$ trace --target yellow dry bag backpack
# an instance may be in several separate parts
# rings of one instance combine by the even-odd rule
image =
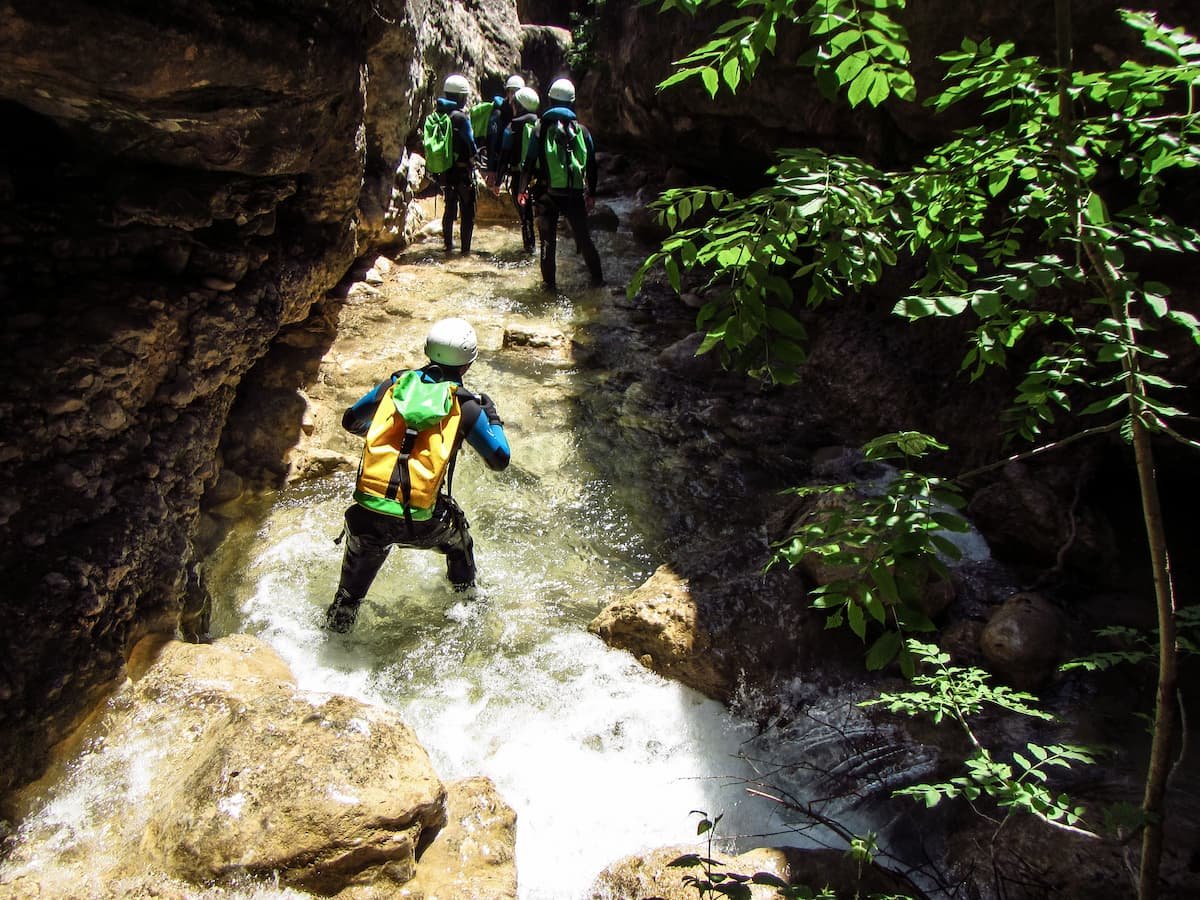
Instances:
[[[354,498],[360,504],[377,512],[405,518],[409,523],[431,519],[442,481],[452,479],[453,463],[461,438],[462,417],[456,384],[448,382],[424,382],[421,371],[406,371],[400,375],[378,405],[367,433]]]

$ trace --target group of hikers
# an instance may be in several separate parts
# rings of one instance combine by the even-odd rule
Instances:
[[[597,180],[596,154],[591,134],[579,121],[575,111],[575,86],[567,77],[554,80],[548,90],[545,110],[539,93],[516,73],[507,79],[504,96],[469,106],[471,87],[465,76],[453,74],[446,78],[434,111],[423,121],[422,138],[427,173],[435,177],[444,200],[442,229],[445,251],[454,251],[453,234],[455,220],[460,219],[460,252],[469,255],[474,227],[477,191],[480,176],[493,192],[509,191],[521,223],[525,251],[532,253],[540,239],[539,265],[546,288],[556,290],[556,240],[559,217],[566,218],[594,285],[605,283],[599,254],[591,238],[587,218],[593,206]]]
[[[477,335],[469,322],[457,317],[435,321],[425,340],[426,365],[392,373],[344,411],[342,427],[365,439],[351,507],[346,510],[341,538],[345,543],[338,587],[325,615],[325,628],[342,634],[354,629],[361,604],[393,546],[436,550],[445,556],[448,578],[455,592],[467,592],[475,588],[476,570],[473,542],[465,514],[451,495],[456,456],[466,441],[492,470],[504,470],[510,461],[510,446],[493,399],[467,389],[462,380],[478,355]],[[574,113],[575,87],[564,77],[551,83],[544,111],[537,91],[516,74],[508,79],[504,97],[468,108],[470,85],[461,74],[446,78],[443,94],[422,128],[427,170],[436,177],[445,203],[442,225],[446,252],[453,251],[453,223],[460,218],[460,252],[470,253],[479,175],[495,193],[506,187],[516,206],[526,252],[535,250],[535,225],[540,244],[540,270],[546,287],[556,288],[556,235],[559,217],[566,217],[594,284],[603,284],[601,260],[588,230],[587,216],[594,204],[597,176],[593,138]]]

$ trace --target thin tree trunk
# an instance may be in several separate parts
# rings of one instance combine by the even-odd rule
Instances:
[[[1133,410],[1133,442],[1155,590],[1159,636],[1159,663],[1153,736],[1143,802],[1144,827],[1139,879],[1138,896],[1143,900],[1156,897],[1159,891],[1159,872],[1164,840],[1164,804],[1167,781],[1171,767],[1170,757],[1175,728],[1175,704],[1177,670],[1176,622],[1172,580],[1149,433],[1140,419],[1140,411]]]
[[[1153,734],[1144,790],[1142,813],[1144,819],[1138,890],[1140,900],[1158,897],[1160,865],[1164,843],[1164,820],[1166,787],[1171,768],[1171,752],[1176,726],[1177,650],[1177,624],[1170,564],[1158,490],[1150,434],[1144,422],[1144,386],[1138,377],[1137,335],[1131,325],[1130,297],[1116,289],[1117,279],[1099,249],[1084,238],[1079,245],[1096,270],[1115,318],[1123,323],[1127,347],[1123,365],[1129,402],[1132,440],[1154,585],[1159,642],[1158,665]],[[1067,75],[1071,67],[1071,0],[1055,0],[1057,49],[1059,68],[1060,126],[1070,121],[1066,92]]]

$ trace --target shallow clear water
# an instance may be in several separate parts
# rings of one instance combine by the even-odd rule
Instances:
[[[391,344],[417,341],[431,319],[453,311],[474,321],[487,349],[468,375],[467,384],[496,398],[515,453],[509,470],[495,474],[464,449],[453,490],[471,521],[480,573],[477,596],[465,600],[450,591],[438,553],[394,549],[368,596],[354,633],[331,637],[318,627],[336,585],[342,550],[333,544],[353,485],[348,473],[281,492],[263,512],[238,525],[207,566],[215,600],[214,635],[243,631],[260,635],[285,657],[303,688],[342,693],[396,708],[417,733],[444,780],[487,774],[518,813],[519,895],[527,900],[580,896],[603,866],[638,849],[695,839],[695,809],[725,813],[725,833],[762,831],[768,814],[728,779],[750,774],[735,756],[748,734],[720,705],[645,670],[629,654],[609,649],[585,627],[606,602],[638,586],[660,563],[652,549],[660,539],[651,512],[627,505],[612,480],[628,475],[616,459],[596,460],[608,442],[580,413],[581,392],[604,388],[567,358],[552,359],[498,350],[498,335],[506,326],[585,329],[590,305],[612,301],[608,290],[552,295],[537,288],[536,266],[514,249],[519,238],[509,228],[490,228],[476,239],[489,256],[461,261],[415,247],[392,277],[416,315],[405,335],[387,332]],[[613,281],[634,263],[619,259],[621,234],[600,236]],[[567,239],[560,244],[560,282],[569,286],[584,277]],[[352,350],[336,343],[327,360],[346,359]],[[372,355],[362,337],[352,351],[360,357]],[[354,396],[371,386],[369,381],[352,386]]]
[[[424,361],[419,349],[430,323],[449,314],[469,317],[481,336],[481,356],[468,375],[467,386],[495,397],[512,444],[514,464],[501,474],[489,471],[466,449],[460,459],[453,490],[472,522],[480,573],[475,597],[452,594],[437,553],[394,550],[372,588],[353,634],[336,637],[318,627],[337,583],[342,548],[334,544],[353,485],[348,472],[299,485],[253,501],[204,569],[214,600],[213,635],[249,632],[266,640],[287,662],[304,689],[340,693],[396,709],[418,734],[443,780],[488,775],[518,814],[517,867],[522,900],[558,900],[585,896],[597,872],[622,856],[665,844],[697,844],[695,809],[723,815],[720,828],[732,848],[820,843],[797,816],[745,793],[743,780],[756,780],[742,749],[779,789],[800,800],[815,795],[807,771],[833,772],[858,753],[852,743],[866,727],[851,701],[819,694],[808,712],[818,727],[796,722],[782,741],[753,735],[754,729],[691,690],[660,678],[587,632],[587,624],[607,602],[635,588],[661,564],[671,540],[653,503],[655,469],[585,415],[596,393],[619,390],[575,359],[570,349],[615,299],[611,289],[592,289],[566,235],[560,242],[559,293],[545,292],[511,225],[481,227],[475,256],[464,259],[417,245],[396,262],[378,296],[349,303],[340,312],[338,334],[307,393],[317,404],[312,446],[357,454],[361,442],[338,427],[342,409],[389,372]],[[151,774],[159,754],[154,737],[109,735],[84,748],[21,827],[17,849],[0,870],[0,882],[29,877],[52,894],[59,883],[79,893],[114,894],[99,865],[118,844],[136,846],[154,803]],[[610,283],[621,289],[640,257],[627,235],[597,235]],[[558,351],[506,350],[503,335],[517,327],[562,335]],[[835,812],[844,826],[860,833],[880,825],[879,815],[851,800]],[[293,896],[268,886],[247,886],[237,897]]]

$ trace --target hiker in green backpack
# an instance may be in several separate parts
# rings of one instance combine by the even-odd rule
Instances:
[[[443,97],[437,99],[435,111],[427,117],[423,126],[423,135],[427,172],[436,178],[444,199],[442,226],[445,251],[454,250],[453,233],[454,220],[461,214],[460,239],[462,255],[469,255],[476,211],[476,183],[475,166],[477,149],[466,105],[470,89],[467,79],[457,73],[445,78]]]
[[[523,166],[518,202],[523,205],[531,200],[531,182],[541,187],[532,197],[537,206],[537,227],[541,241],[540,266],[544,284],[550,290],[556,289],[556,234],[560,212],[569,223],[577,248],[588,267],[593,285],[602,285],[604,281],[599,254],[591,238],[587,218],[594,205],[597,177],[594,145],[590,133],[577,119],[574,109],[575,87],[569,79],[559,78],[551,84],[548,93],[552,106],[542,114],[537,131],[531,139]]]

